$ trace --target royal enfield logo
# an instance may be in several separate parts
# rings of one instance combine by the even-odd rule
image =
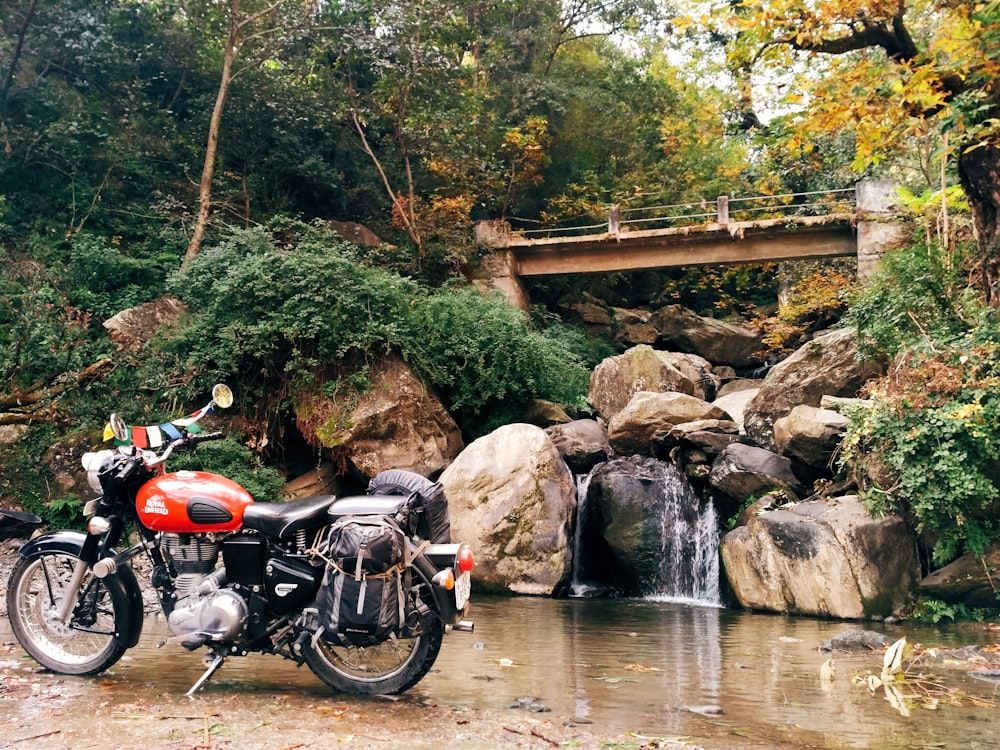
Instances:
[[[298,588],[298,584],[286,583],[280,583],[275,586],[275,594],[279,597],[284,597],[286,596]]]
[[[143,512],[149,514],[166,515],[170,514],[163,501],[157,498],[148,498],[145,507],[143,508]]]

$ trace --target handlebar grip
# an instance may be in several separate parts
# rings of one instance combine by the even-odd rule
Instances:
[[[218,432],[201,433],[193,435],[188,435],[186,439],[190,445],[195,445],[199,443],[224,439],[226,434],[220,431]]]

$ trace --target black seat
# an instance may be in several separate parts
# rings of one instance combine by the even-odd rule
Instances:
[[[244,528],[256,530],[268,536],[283,539],[290,537],[298,530],[312,528],[325,524],[327,520],[327,511],[337,500],[336,495],[320,495],[286,503],[254,503],[246,507],[243,518]]]

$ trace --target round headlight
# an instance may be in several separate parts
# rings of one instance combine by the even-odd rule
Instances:
[[[85,453],[80,461],[86,471],[88,484],[93,491],[100,493],[102,490],[99,476],[102,470],[106,469],[110,464],[114,451],[110,449]]]

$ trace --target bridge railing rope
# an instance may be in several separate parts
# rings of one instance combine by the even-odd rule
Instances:
[[[591,216],[591,222],[560,226],[551,226],[534,229],[514,228],[515,234],[525,238],[554,237],[594,234],[604,232],[616,234],[622,231],[717,224],[725,226],[730,223],[787,217],[818,216],[839,213],[847,213],[855,211],[855,188],[851,188],[737,198],[720,195],[714,200],[686,203],[631,207],[615,205],[608,206],[606,217]]]

